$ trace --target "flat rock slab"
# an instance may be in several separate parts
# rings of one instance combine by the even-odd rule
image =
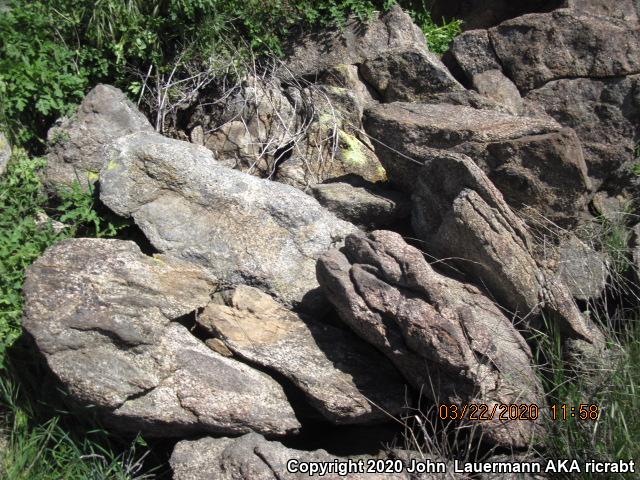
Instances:
[[[347,462],[347,458],[336,457],[323,450],[304,451],[288,448],[278,442],[266,440],[258,434],[250,434],[237,438],[206,438],[182,441],[177,444],[171,456],[170,462],[175,480],[299,480],[311,478],[308,472],[288,472],[287,465],[290,460],[297,460],[298,464],[306,462],[332,464],[336,461]],[[321,478],[331,480],[349,479],[354,480],[409,480],[410,476],[406,473],[349,473],[343,476],[336,472],[324,473]],[[360,457],[352,459],[356,461],[361,460],[365,466],[372,457]],[[430,480],[438,477],[428,475],[420,478],[422,480]]]
[[[407,244],[397,232],[375,231],[368,235],[349,235],[342,251],[332,250],[321,257],[318,263],[318,277],[323,288],[344,322],[360,336],[385,354],[415,388],[439,403],[487,403],[491,409],[494,404],[529,403],[544,404],[543,390],[531,365],[532,354],[524,339],[498,307],[476,288],[446,277],[433,270],[419,250]],[[520,448],[529,445],[535,435],[542,433],[541,423],[533,421],[519,422],[504,422],[496,419],[477,424],[487,442]]]
[[[6,170],[8,163],[12,153],[11,145],[9,143],[4,133],[0,131],[0,176],[3,175]]]
[[[113,144],[101,174],[100,198],[104,204],[123,217],[131,217],[157,250],[200,264],[226,284],[249,284],[260,288],[288,303],[311,308],[320,307],[325,303],[315,278],[315,262],[320,254],[341,242],[346,235],[356,230],[354,226],[339,219],[325,209],[314,199],[293,187],[262,179],[224,167],[215,161],[212,152],[201,146],[166,138],[157,134],[140,133],[124,137]]]
[[[509,204],[516,208],[532,208],[559,223],[572,224],[577,213],[585,208],[590,186],[579,140],[573,130],[562,127],[551,119],[520,117],[489,110],[480,110],[464,106],[401,103],[376,105],[366,110],[364,124],[368,134],[373,138],[377,153],[387,171],[390,181],[406,191],[413,191],[417,169],[425,162],[442,154],[438,150],[447,150],[467,154],[480,166],[502,193]]]
[[[278,372],[287,378],[306,395],[309,401],[325,418],[336,424],[359,424],[392,420],[391,416],[399,417],[405,403],[405,386],[399,374],[383,355],[348,331],[313,320],[304,320],[294,313],[281,306],[266,294],[252,287],[240,286],[226,295],[226,305],[213,303],[207,306],[197,319],[199,325],[222,341],[230,351],[244,360]]]
[[[121,136],[140,131],[152,132],[153,128],[147,119],[127,97],[121,90],[109,85],[99,84],[86,95],[73,117],[63,119],[49,130],[47,135],[48,145],[47,166],[44,173],[45,183],[50,190],[54,192],[63,187],[72,185],[76,181],[84,188],[98,180],[104,159],[104,149],[113,141]]]
[[[149,436],[172,437],[201,433],[236,434],[257,431],[272,435],[283,435],[301,427],[280,385],[268,376],[234,360],[226,358],[212,351],[175,320],[207,304],[218,282],[200,267],[166,255],[150,257],[143,254],[133,242],[97,239],[76,239],[62,242],[51,248],[29,268],[24,289],[26,302],[23,327],[31,334],[51,369],[77,401],[95,406],[97,410],[114,429],[127,432],[140,432]]]
[[[522,93],[538,88],[550,81],[564,78],[591,77],[597,78],[621,76],[640,72],[640,24],[636,21],[584,14],[567,9],[561,9],[548,13],[524,15],[507,21],[488,31],[493,47],[506,75],[512,79]]]

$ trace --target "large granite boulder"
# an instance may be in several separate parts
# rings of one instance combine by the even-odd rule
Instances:
[[[288,448],[278,442],[270,441],[255,433],[236,438],[204,438],[197,440],[183,440],[176,445],[170,459],[174,480],[299,480],[311,478],[309,471],[300,468],[300,464],[314,464],[314,468],[321,468],[322,463],[327,469],[337,462],[344,462],[345,466],[350,459],[333,456],[323,450],[305,451]],[[321,472],[317,471],[312,475],[329,480],[349,479],[354,480],[409,480],[410,476],[406,472],[394,473],[366,473],[367,460],[374,460],[373,457],[359,457],[351,459],[352,465],[360,461],[365,468],[364,472],[349,473],[354,470]],[[422,480],[435,480],[436,476],[427,475],[418,477]]]
[[[586,301],[598,299],[605,290],[609,276],[609,264],[607,256],[603,253],[597,251],[574,235],[571,235],[561,240],[558,251],[558,271],[561,279],[568,288],[575,299]]]
[[[532,355],[528,345],[501,310],[478,289],[439,274],[432,268],[418,249],[407,244],[396,232],[376,231],[366,235],[349,235],[342,251],[334,249],[320,257],[318,264],[318,277],[322,287],[344,321],[359,335],[387,355],[410,383],[424,394],[441,403],[455,404],[480,403],[489,405],[490,410],[497,404],[518,402],[542,404],[544,400],[541,386],[531,365]],[[535,436],[543,431],[540,421],[504,422],[496,418],[478,424],[485,440],[501,445],[523,447],[530,444]]]
[[[318,256],[329,248],[340,244],[345,235],[356,230],[354,226],[337,218],[319,205],[317,201],[294,188],[224,167],[215,161],[212,152],[201,146],[166,138],[156,134],[141,133],[122,137],[113,144],[107,155],[108,160],[101,172],[100,200],[117,214],[134,220],[155,248],[161,251],[202,265],[222,281],[231,284],[247,284],[256,286],[290,304],[314,308],[324,304],[315,276],[315,263]]]
[[[516,84],[521,93],[536,89],[553,80],[581,77],[612,77],[640,73],[640,23],[609,17],[589,15],[567,9],[560,9],[546,14],[529,14],[506,21],[488,31],[492,46],[505,74]]]
[[[408,196],[380,185],[349,178],[342,182],[320,184],[312,187],[312,194],[321,204],[341,218],[365,229],[374,229],[396,225],[410,215],[410,200]]]
[[[111,142],[124,135],[136,132],[152,132],[153,128],[147,119],[125,95],[122,91],[109,85],[99,84],[89,92],[80,105],[75,115],[70,118],[63,118],[49,130],[47,137],[49,151],[47,155],[48,162],[44,175],[45,183],[49,190],[55,192],[62,187],[69,186],[77,181],[84,188],[98,180],[104,159],[104,150]]]
[[[209,304],[198,317],[197,322],[204,331],[221,341],[225,348],[245,361],[279,373],[289,380],[304,393],[313,407],[334,424],[357,424],[387,421],[393,416],[399,417],[405,403],[405,387],[398,373],[381,354],[348,331],[311,319],[304,319],[283,307],[266,294],[252,287],[241,286],[225,293],[223,302]]]
[[[368,59],[377,57],[394,48],[416,47],[427,50],[427,43],[424,35],[418,26],[414,24],[410,16],[402,10],[399,6],[395,5],[387,12],[376,19],[364,23],[354,18],[349,19],[343,27],[312,33],[296,39],[291,43],[285,63],[286,75],[301,76],[299,75],[314,76],[333,66],[344,64],[354,65],[362,63]]]
[[[52,371],[68,389],[73,399],[94,407],[107,423],[117,430],[154,436],[173,437],[200,433],[235,434],[257,431],[271,435],[283,435],[300,427],[281,386],[268,376],[234,360],[226,358],[210,350],[179,322],[181,318],[206,305],[219,282],[200,267],[166,255],[145,256],[133,242],[101,239],[75,239],[62,242],[51,248],[28,270],[24,291],[25,303],[24,329],[32,336]]]
[[[546,113],[563,125],[574,129],[581,141],[589,175],[597,185],[606,179],[611,173],[625,162],[633,160],[637,141],[640,136],[640,74],[625,77],[609,78],[581,78],[556,80],[528,93],[525,99],[527,110],[534,114]]]
[[[518,209],[531,208],[558,223],[569,225],[575,222],[576,215],[586,207],[590,186],[579,140],[573,130],[562,127],[551,119],[521,117],[488,110],[479,110],[462,106],[401,103],[375,105],[366,110],[364,123],[367,131],[375,141],[376,151],[386,170],[392,184],[408,192],[414,191],[416,174],[423,163],[439,156],[443,149],[467,154],[483,169],[511,206]]]
[[[582,316],[573,299],[569,290],[555,275],[538,265],[533,253],[533,241],[524,223],[508,206],[500,193],[478,166],[469,158],[463,155],[448,153],[426,162],[417,180],[414,194],[413,227],[433,256],[448,259],[482,286],[508,311],[522,329],[530,335],[545,330],[540,314],[555,324],[566,339],[572,339],[600,345],[602,338],[601,334],[591,322]]]
[[[360,72],[362,76],[376,91],[385,102],[402,101],[420,101],[429,99],[432,95],[445,92],[464,90],[463,86],[458,83],[437,56],[422,47],[391,49],[376,57],[368,59],[360,66]]]

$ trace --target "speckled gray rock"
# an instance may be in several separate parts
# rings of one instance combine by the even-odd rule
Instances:
[[[298,461],[298,465],[304,462],[310,462],[332,464],[335,460],[347,462],[347,458],[334,457],[323,450],[304,451],[288,448],[277,442],[266,440],[258,434],[250,434],[237,438],[206,438],[182,441],[177,444],[171,456],[170,462],[175,480],[300,480],[310,478],[309,473],[289,472],[286,464],[291,460]],[[391,474],[363,473],[354,473],[343,475],[336,473],[328,473],[321,477],[328,480],[337,480],[346,478],[352,480],[409,480],[409,475],[405,473]],[[364,466],[371,457],[353,458],[354,461],[362,460]],[[425,480],[431,480],[431,477],[419,477]]]
[[[417,180],[414,194],[413,227],[430,252],[438,258],[446,258],[490,292],[491,296],[507,309],[521,328],[530,334],[545,329],[539,314],[544,313],[548,320],[554,321],[566,339],[576,339],[601,345],[602,335],[590,321],[582,316],[566,286],[553,274],[540,267],[533,256],[533,241],[523,221],[512,212],[500,193],[478,166],[469,158],[463,155],[448,153],[426,162]]]
[[[11,156],[12,150],[7,138],[1,130],[0,133],[0,176],[3,175],[6,170],[8,162]]]
[[[201,433],[240,434],[253,430],[275,435],[283,435],[300,427],[281,386],[268,376],[232,359],[225,358],[212,351],[175,320],[207,304],[218,282],[200,267],[165,255],[145,256],[133,242],[101,239],[75,239],[62,242],[51,248],[29,268],[24,289],[26,302],[23,326],[32,336],[51,369],[68,389],[75,400],[94,406],[108,424],[121,431],[132,432],[140,431],[149,436],[172,437]]]
[[[404,383],[398,373],[381,354],[348,331],[311,319],[305,319],[284,308],[263,292],[248,286],[240,286],[226,294],[226,304],[210,303],[197,318],[198,324],[207,332],[220,339],[229,350],[247,362],[278,372],[288,379],[305,394],[312,406],[331,422],[337,424],[361,424],[390,420],[389,414],[399,417],[406,402]]]
[[[386,354],[412,385],[439,403],[486,403],[491,406],[497,403],[538,403],[544,400],[541,386],[531,365],[532,354],[525,341],[502,311],[476,288],[446,277],[433,270],[419,250],[407,244],[396,232],[376,231],[369,234],[348,236],[342,251],[334,249],[320,257],[318,264],[318,277],[322,287],[344,321],[359,335]],[[528,445],[534,436],[542,432],[541,423],[533,421],[521,422],[501,422],[497,419],[478,423],[486,441],[519,448]]]
[[[560,242],[559,251],[559,266],[558,270],[562,281],[566,284],[574,298],[581,300],[599,299],[606,287],[609,274],[607,258],[603,253],[596,251],[576,237],[572,235]]]
[[[156,134],[141,133],[123,137],[113,144],[108,153],[108,161],[101,173],[100,197],[103,203],[123,217],[132,218],[157,250],[203,265],[222,281],[231,284],[250,284],[275,295],[287,303],[313,308],[323,305],[325,301],[318,289],[314,271],[317,257],[331,247],[340,244],[345,235],[356,230],[354,226],[339,219],[319,205],[317,201],[295,188],[255,177],[223,166],[216,162],[211,151],[201,146],[166,138]]]
[[[334,213],[340,218],[362,227],[371,229],[390,226],[396,224],[401,220],[408,217],[410,213],[410,202],[408,197],[398,192],[381,187],[376,184],[368,184],[364,182],[353,181],[349,183],[343,182],[320,184],[312,187],[312,194],[321,204]]]
[[[569,225],[573,223],[577,214],[585,208],[590,186],[579,140],[573,130],[562,127],[552,119],[521,117],[488,110],[480,110],[463,106],[398,103],[375,105],[366,110],[364,122],[367,133],[380,142],[374,142],[378,156],[383,163],[392,184],[407,192],[413,191],[418,166],[439,155],[438,150],[449,150],[469,155],[486,173],[512,207],[519,208],[529,207],[559,223]]]
[[[640,4],[635,0],[618,0],[614,1],[608,0],[564,0],[563,6],[574,10],[580,13],[588,13],[594,15],[613,17],[629,21],[637,21],[640,10]]]
[[[527,109],[534,113],[540,111],[551,116],[563,125],[574,129],[581,141],[589,174],[597,185],[611,175],[613,171],[625,162],[634,160],[635,141],[640,137],[640,74],[631,76],[606,79],[588,78],[564,79],[550,82],[542,87],[531,92],[525,97]]]
[[[110,143],[121,136],[140,131],[153,131],[152,127],[144,115],[128,100],[123,92],[113,86],[100,84],[89,92],[78,108],[77,113],[70,118],[63,118],[49,130],[47,137],[49,151],[47,157],[47,166],[44,174],[46,187],[54,192],[61,187],[71,185],[77,180],[82,188],[86,188],[88,184],[93,183],[99,178],[99,172],[103,166],[104,150]]]
[[[360,66],[360,74],[379,94],[385,102],[399,101],[419,101],[428,100],[431,95],[439,93],[464,89],[460,83],[454,78],[437,56],[421,47],[399,48],[387,51],[381,55],[367,60]]]
[[[587,77],[611,77],[640,73],[640,23],[611,17],[588,15],[566,9],[560,9],[550,13],[526,15],[509,20],[489,30],[490,39],[504,72],[518,87],[522,93],[538,88],[550,81],[564,78]]]
[[[290,47],[285,63],[287,70],[287,75],[313,75],[321,73],[325,69],[342,64],[361,64],[367,59],[376,57],[391,49],[399,47],[417,47],[427,50],[427,43],[424,35],[418,26],[414,24],[410,16],[396,4],[386,13],[368,23],[364,24],[353,18],[348,20],[343,28],[328,30],[306,35],[301,38],[294,39]]]

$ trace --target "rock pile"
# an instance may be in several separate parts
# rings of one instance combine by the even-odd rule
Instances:
[[[180,141],[159,135],[118,89],[101,84],[88,94],[74,119],[65,119],[51,129],[46,184],[53,190],[76,180],[97,182],[100,202],[116,214],[132,220],[156,252],[149,256],[127,240],[75,239],[53,246],[28,270],[24,325],[51,369],[76,401],[92,405],[112,429],[180,439],[170,460],[177,480],[303,478],[286,470],[288,458],[320,462],[336,458],[326,452],[291,449],[299,432],[315,428],[361,428],[403,418],[404,410],[423,394],[433,403],[498,405],[534,404],[545,410],[545,394],[533,366],[534,333],[556,326],[567,347],[581,343],[595,353],[604,346],[601,332],[575,303],[600,296],[606,283],[606,259],[572,240],[561,247],[562,268],[554,268],[541,256],[534,233],[520,214],[532,211],[567,229],[584,222],[592,196],[614,194],[607,185],[634,161],[634,148],[640,137],[640,25],[631,1],[612,9],[597,0],[562,2],[492,2],[492,13],[458,38],[443,62],[428,49],[422,33],[398,6],[365,27],[354,20],[341,29],[298,38],[287,59],[272,76],[247,76],[215,112],[203,103],[194,107]],[[527,448],[545,434],[543,414],[533,421],[506,421],[496,418],[476,424],[486,443],[514,449]],[[631,182],[617,187],[616,196],[639,187]],[[410,478],[402,473],[365,478]],[[589,255],[588,266],[575,260]]]

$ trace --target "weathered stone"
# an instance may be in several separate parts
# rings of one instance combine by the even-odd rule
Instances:
[[[531,334],[545,329],[539,314],[544,313],[547,319],[555,323],[563,337],[600,344],[602,335],[591,322],[582,316],[569,291],[552,273],[540,268],[532,253],[533,242],[524,223],[511,210],[500,193],[478,166],[467,156],[448,153],[426,162],[417,180],[414,194],[413,227],[433,256],[448,259],[486,289],[516,320],[520,328]]]
[[[280,83],[275,79],[265,80],[254,77],[248,77],[242,83],[238,91],[225,102],[222,116],[218,120],[222,126],[206,128],[214,132],[204,136],[204,145],[215,153],[216,159],[226,166],[248,173],[263,177],[273,176],[276,164],[289,144],[302,136],[303,132],[297,130],[298,121],[295,109],[281,91]]]
[[[410,16],[402,10],[399,6],[395,5],[386,13],[368,23],[363,23],[354,18],[348,19],[344,27],[330,30],[325,30],[294,39],[290,46],[289,56],[285,61],[287,75],[316,75],[333,66],[344,64],[361,64],[367,59],[376,57],[391,49],[398,47],[419,47],[427,50],[427,43],[423,33],[418,26],[414,24]]]
[[[357,65],[340,64],[329,68],[324,71],[319,79],[319,83],[324,85],[337,87],[346,89],[354,93],[358,99],[360,104],[364,106],[377,102],[378,96],[365,82],[364,79],[362,79]]]
[[[164,255],[148,257],[132,242],[100,239],[75,239],[62,242],[51,248],[28,270],[24,291],[26,300],[23,326],[32,336],[51,369],[77,401],[95,406],[106,422],[121,431],[138,432],[151,436],[172,437],[199,433],[240,434],[253,430],[273,435],[291,432],[300,426],[280,385],[266,375],[238,362],[213,353],[176,320],[207,304],[218,282],[198,266]]]
[[[309,478],[309,473],[292,472],[286,467],[291,460],[299,462],[290,464],[291,468],[304,462],[332,464],[337,460],[347,462],[347,458],[334,457],[323,450],[308,451],[294,450],[274,441],[268,441],[258,434],[253,433],[237,438],[204,438],[197,440],[183,440],[176,445],[170,459],[174,480],[300,480]],[[345,476],[336,471],[323,474],[322,478],[329,480],[349,479],[354,480],[410,480],[407,473],[388,474],[370,473],[349,473]],[[368,456],[352,459],[356,461],[361,460],[366,468]],[[424,480],[431,480],[432,477],[424,477]]]
[[[594,15],[613,17],[623,19],[629,21],[637,21],[640,8],[640,4],[635,0],[618,0],[614,1],[608,0],[564,0],[563,6],[574,10],[579,13],[586,13]]]
[[[406,196],[398,192],[380,187],[376,184],[371,184],[350,180],[349,183],[344,182],[320,184],[312,187],[312,194],[323,206],[334,213],[340,218],[362,227],[371,229],[394,225],[399,221],[409,216],[410,212],[410,201]]]
[[[387,355],[409,382],[426,395],[441,403],[487,403],[490,407],[497,403],[541,403],[543,392],[531,365],[532,355],[525,341],[497,306],[474,287],[443,276],[434,271],[419,250],[405,243],[401,236],[393,232],[375,231],[365,236],[349,235],[342,250],[332,250],[320,257],[318,264],[318,277],[322,287],[344,321],[359,335]],[[540,422],[502,422],[496,419],[478,424],[486,440],[499,444],[520,447],[528,445],[542,430]]]
[[[626,161],[633,160],[635,143],[640,136],[640,75],[607,79],[592,79],[584,78],[559,80],[550,82],[541,88],[530,92],[526,97],[527,108],[534,112],[538,109],[551,116],[563,125],[574,129],[581,141],[589,174],[593,178],[596,185],[605,180],[612,172]]]
[[[219,338],[228,349],[244,360],[277,372],[289,380],[305,394],[312,406],[331,422],[337,424],[360,424],[389,420],[391,415],[398,417],[405,403],[405,387],[398,373],[381,354],[349,332],[311,319],[304,319],[280,305],[265,293],[251,287],[240,286],[231,292],[227,292],[225,305],[210,303],[198,317],[197,322],[206,332]]]
[[[509,113],[518,114],[522,111],[523,101],[521,96],[515,84],[510,80],[499,70],[488,70],[484,72],[475,74],[471,77],[471,86],[482,95],[505,107]]]
[[[46,187],[54,192],[62,187],[71,185],[76,181],[84,188],[98,180],[103,163],[105,149],[111,142],[124,135],[140,131],[152,132],[153,128],[146,118],[126,96],[117,88],[107,85],[99,84],[88,93],[73,117],[60,119],[57,124],[49,130],[47,136],[49,151],[47,158],[48,163],[44,174]]]
[[[596,251],[576,237],[572,235],[560,243],[559,252],[559,272],[561,280],[566,284],[573,297],[580,300],[587,300],[599,298],[606,287],[609,272],[605,255]]]
[[[378,56],[367,60],[360,67],[360,72],[362,76],[380,95],[385,102],[401,101],[424,101],[434,94],[465,89],[454,78],[437,56],[421,47],[391,49]]]
[[[450,50],[450,54],[469,82],[473,75],[485,72],[491,70],[501,70],[501,66],[491,44],[487,30],[470,30],[463,33],[454,39]]]
[[[8,140],[5,135],[1,130],[0,133],[0,177],[6,171],[7,165],[12,154],[12,150]]]
[[[341,242],[345,235],[356,230],[354,226],[338,219],[319,205],[317,201],[292,187],[254,177],[222,166],[215,161],[212,152],[203,147],[166,138],[156,134],[139,133],[121,138],[109,149],[107,163],[101,173],[100,197],[103,203],[121,216],[133,219],[156,249],[202,265],[227,284],[248,284],[259,287],[288,303],[313,308],[325,304],[315,278],[315,261],[321,253]]]
[[[464,153],[472,157],[500,190],[509,204],[515,208],[532,208],[554,221],[564,225],[573,224],[577,213],[586,207],[589,183],[579,141],[571,129],[563,128],[551,119],[519,117],[488,110],[478,110],[464,106],[395,103],[377,105],[366,110],[364,123],[367,132],[375,141],[376,152],[388,174],[390,182],[406,192],[414,190],[416,174],[420,165],[441,154],[438,149]]]
[[[522,93],[538,88],[550,81],[564,78],[587,77],[611,77],[640,73],[640,24],[614,18],[586,15],[566,9],[561,9],[547,14],[531,14],[509,20],[490,30],[489,35],[495,52],[506,75],[512,79]]]
[[[301,91],[295,103],[300,106],[298,110],[301,123],[299,129],[304,132],[304,136],[292,145],[289,151],[290,157],[278,166],[276,180],[303,189],[352,174],[371,182],[386,180],[386,172],[380,163],[366,137],[360,134],[362,128],[361,121],[363,106],[358,96],[352,91],[343,88],[319,85],[307,88]]]

